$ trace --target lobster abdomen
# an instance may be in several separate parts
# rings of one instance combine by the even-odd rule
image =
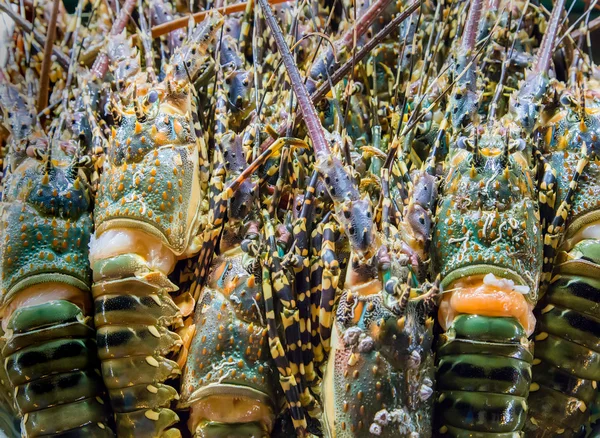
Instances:
[[[527,428],[538,437],[545,433],[561,433],[565,436],[577,436],[588,419],[590,408],[596,397],[597,382],[600,378],[600,319],[598,313],[600,302],[600,259],[588,259],[569,261],[558,265],[554,272],[555,281],[551,283],[544,299],[539,305],[538,326],[536,332],[535,360],[533,370],[534,379],[530,396],[531,409]],[[600,247],[600,243],[596,241],[588,245],[588,250],[596,250]]]
[[[531,379],[531,366],[533,355],[527,339],[527,335],[518,321],[513,318],[502,318],[463,314],[457,317],[441,339],[441,344],[437,350],[438,371],[436,384],[439,395],[437,406],[441,421],[440,434],[451,436],[479,436],[478,433],[492,433],[494,437],[512,436],[522,429],[526,416],[527,396]]]
[[[101,396],[104,392],[96,367],[95,345],[92,339],[93,331],[80,308],[69,301],[57,300],[37,305],[24,307],[15,311],[9,320],[7,340],[3,350],[8,377],[15,389],[15,399],[23,416],[21,427],[25,436],[58,435],[69,434],[73,436],[110,437],[115,436],[107,425],[107,411]]]
[[[94,264],[95,280],[92,290],[94,297],[97,333],[98,356],[102,362],[102,373],[116,417],[118,436],[125,436],[172,436],[179,436],[179,431],[169,428],[180,420],[169,407],[172,401],[178,399],[177,390],[163,382],[180,374],[180,368],[177,363],[164,357],[183,346],[182,339],[169,328],[180,325],[182,317],[178,306],[173,301],[168,292],[176,289],[163,274],[155,271],[137,275],[127,274],[115,268],[135,265],[130,254],[100,260]]]

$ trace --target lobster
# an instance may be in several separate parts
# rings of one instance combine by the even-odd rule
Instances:
[[[597,320],[599,278],[598,237],[598,202],[600,170],[598,159],[600,120],[598,116],[600,97],[596,88],[586,88],[581,78],[581,58],[574,56],[570,86],[560,93],[560,107],[540,131],[541,151],[544,158],[544,173],[542,179],[546,190],[540,193],[540,205],[545,207],[547,224],[544,241],[545,281],[545,295],[536,308],[537,324],[535,335],[535,355],[530,396],[530,409],[526,430],[527,436],[538,437],[561,435],[566,437],[582,435],[597,396],[597,387],[599,358]]]
[[[179,363],[165,357],[179,351],[183,345],[184,326],[182,319],[193,311],[193,298],[188,294],[170,297],[177,288],[167,277],[174,267],[177,257],[198,251],[200,243],[196,240],[202,220],[201,213],[207,195],[208,175],[200,170],[209,164],[204,139],[196,136],[193,117],[194,107],[189,82],[202,72],[209,54],[209,44],[224,20],[217,15],[210,17],[195,28],[186,42],[174,52],[162,82],[143,83],[142,73],[129,78],[130,60],[121,61],[115,68],[115,79],[123,78],[127,108],[113,105],[113,113],[118,124],[113,130],[99,185],[95,209],[95,232],[90,245],[90,264],[94,273],[92,291],[94,299],[98,352],[102,365],[102,374],[116,418],[118,436],[180,436],[180,431],[172,427],[180,419],[168,406],[179,397],[177,389],[163,382],[180,375],[185,357]]]
[[[427,317],[428,309],[421,307],[430,300],[424,299],[411,300],[418,294],[398,278],[398,262],[393,251],[382,244],[374,226],[371,202],[367,195],[360,198],[358,188],[336,154],[331,151],[329,143],[336,145],[334,136],[328,140],[285,41],[266,1],[259,1],[281,55],[302,112],[315,153],[315,170],[323,180],[328,193],[334,205],[334,217],[346,234],[351,250],[343,293],[339,293],[340,264],[335,255],[336,223],[326,222],[323,227],[321,249],[319,325],[312,330],[318,331],[322,350],[330,356],[324,367],[321,389],[323,408],[323,428],[326,436],[365,436],[369,434],[392,436],[418,436],[429,433],[433,388],[433,361],[429,352],[433,339],[433,319]],[[436,288],[427,284],[425,296],[429,298],[436,295]],[[282,354],[271,352],[276,361]],[[338,306],[336,311],[333,304],[339,300]],[[301,289],[297,297],[304,296]]]
[[[271,433],[279,402],[275,372],[272,366],[266,341],[268,312],[265,306],[259,249],[262,245],[260,216],[256,210],[259,200],[259,179],[248,177],[283,145],[284,141],[276,142],[249,165],[246,161],[254,144],[256,124],[251,122],[240,135],[230,128],[230,120],[238,115],[228,108],[228,103],[236,103],[235,108],[247,101],[244,97],[247,93],[238,93],[232,85],[237,76],[247,77],[237,64],[237,69],[227,75],[233,79],[225,88],[222,77],[218,78],[215,133],[214,169],[210,184],[211,197],[209,219],[210,226],[205,233],[206,237],[196,264],[190,289],[198,301],[193,323],[195,327],[182,380],[182,396],[179,402],[179,408],[190,409],[189,431],[199,437],[214,434],[242,433],[249,436],[267,436]],[[211,262],[214,250],[218,251],[217,257]],[[232,50],[227,45],[222,50]]]
[[[461,436],[468,433],[477,436],[513,436],[520,434],[526,422],[533,358],[533,343],[527,339],[533,332],[535,321],[532,311],[539,295],[538,290],[545,254],[542,242],[542,229],[534,174],[531,169],[532,149],[527,143],[529,127],[520,110],[510,112],[501,119],[494,117],[500,92],[496,92],[486,124],[473,127],[470,136],[460,135],[450,147],[436,215],[431,254],[433,270],[442,276],[441,284],[443,296],[438,315],[439,322],[445,333],[440,336],[437,349],[437,378],[436,429],[441,436]],[[539,77],[552,52],[562,6],[559,2],[553,11],[548,30],[542,41],[537,63],[515,95],[528,98],[511,98],[512,107],[526,104],[538,112],[545,92],[533,94],[526,91]],[[457,122],[463,123],[472,119],[480,98],[475,91],[459,86],[460,99],[454,96],[451,102],[452,115],[458,114]],[[464,32],[474,31],[471,21],[478,12],[473,2]]]
[[[47,137],[36,129],[35,114],[19,105],[18,98],[12,107],[3,109],[8,113],[13,137],[9,149],[9,174],[5,183],[1,209],[2,237],[0,252],[2,263],[2,324],[5,332],[2,353],[7,374],[22,418],[21,429],[25,436],[82,434],[86,436],[107,437],[114,436],[103,397],[105,391],[97,373],[90,291],[91,277],[87,262],[89,238],[92,230],[91,199],[86,173],[81,166],[80,150],[70,154],[60,154],[58,138]],[[32,122],[25,138],[20,137],[23,119],[17,119],[14,110],[28,114]],[[4,92],[16,93],[11,85],[3,85]]]

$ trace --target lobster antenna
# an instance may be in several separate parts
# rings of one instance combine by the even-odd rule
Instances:
[[[345,63],[331,75],[331,79],[334,85],[342,79],[351,70],[354,65],[362,60],[368,54],[384,39],[395,30],[403,22],[412,15],[412,13],[421,5],[421,0],[415,0],[401,13],[393,19],[360,49]],[[326,96],[330,89],[329,84],[323,83],[312,96],[313,103],[317,103]]]
[[[560,17],[564,9],[565,0],[557,0],[554,6],[550,19],[547,30],[543,38],[538,54],[537,61],[533,69],[532,73],[536,74],[539,73],[544,73],[548,71],[552,57],[559,28]]]
[[[569,17],[573,9],[577,2],[576,0],[573,0],[569,8],[566,13],[564,18],[560,24],[559,28],[562,28],[568,23]],[[579,20],[580,22],[583,17],[583,15],[579,17],[578,22]]]
[[[498,83],[496,87],[494,96],[490,105],[490,111],[488,117],[488,124],[492,124],[494,120],[500,96],[504,87],[504,81],[506,77],[507,67],[511,60],[520,29],[531,0],[527,0],[520,19],[515,30],[514,38],[509,51],[507,45],[505,49],[505,58],[502,64],[501,74]],[[509,20],[508,29],[510,29],[512,18],[512,12],[509,15]]]
[[[416,23],[413,24],[413,18],[411,14],[411,20],[408,27],[408,32],[413,29],[412,33],[406,35],[402,45],[402,49],[398,56],[396,80],[394,84],[395,91],[394,96],[394,102],[398,102],[398,95],[400,87],[400,81],[402,60],[408,44],[410,44],[414,49],[415,45],[415,41],[417,33],[422,16],[423,9],[420,8]],[[411,81],[414,65],[414,50],[411,54],[411,64],[408,79],[409,83],[405,84],[402,88],[404,89],[403,104],[403,108],[406,103],[407,91],[410,87],[410,79]],[[402,121],[404,113],[399,120]]]
[[[31,48],[32,42],[28,35],[23,35],[25,42],[24,46],[26,61],[26,67],[30,69],[31,59],[31,54],[32,50]],[[33,30],[35,24],[37,4],[37,0],[33,0],[32,5],[32,21],[31,26]],[[23,0],[19,0],[19,6],[20,16],[26,21],[26,12],[24,2]]]
[[[575,32],[572,36],[571,34],[576,27],[584,20],[586,20],[586,26],[589,21],[590,14],[596,7],[598,0],[593,0],[589,5],[588,9],[582,14],[571,24],[567,30],[554,46],[558,47],[563,40],[563,39],[568,38],[574,43],[574,39],[579,38],[583,34],[592,30],[586,28],[580,32]],[[563,28],[567,24],[568,18],[570,14],[572,9],[577,2],[574,1],[568,11],[565,18],[559,27],[559,29]]]
[[[352,58],[347,61],[331,75],[331,80],[334,85],[347,75],[354,65],[363,59],[384,39],[390,34],[420,6],[421,0],[414,0],[403,12],[399,14],[393,19],[361,48]],[[316,104],[326,97],[330,89],[330,83],[323,83],[311,96],[313,104]],[[267,148],[273,143],[274,139],[269,138],[261,144],[260,149],[263,150]],[[278,129],[277,133],[281,136],[285,134],[287,127],[283,126]],[[302,120],[304,114],[300,113],[295,116],[297,121]]]
[[[185,28],[192,22],[199,23],[203,21],[210,13],[217,12],[222,15],[230,15],[240,12],[244,12],[248,4],[247,2],[243,2],[225,6],[206,10],[195,13],[189,18],[187,16],[175,19],[158,25],[151,28],[151,37],[154,39],[178,29]],[[289,2],[293,0],[270,0],[270,4],[279,4]],[[189,8],[193,13],[193,8],[194,2],[190,1],[191,7]]]
[[[407,103],[407,98],[415,63],[414,62],[414,51],[411,55],[411,64],[408,77],[408,82],[404,88],[403,98],[401,110],[401,114],[396,132],[396,135],[398,135],[400,131],[403,121]],[[422,8],[421,8],[418,15],[417,22],[415,26],[415,31],[412,36],[411,44],[414,49],[415,46],[415,40],[417,32],[416,29],[418,29],[422,15]],[[401,68],[398,64],[398,71],[397,80],[395,86],[396,90],[395,95],[396,102],[398,97],[398,89],[401,87],[399,86],[400,72]],[[402,56],[404,52],[408,40],[409,39],[405,40],[403,45]],[[399,58],[399,64],[401,63],[401,58]]]
[[[441,21],[443,11],[442,8],[444,1],[442,0],[437,4],[432,27],[432,31],[437,28],[439,28],[436,34],[435,38],[429,38],[428,43],[423,58],[424,63],[422,70],[425,73],[424,78],[429,78],[429,70],[438,52],[439,42],[442,33],[446,26]],[[427,82],[426,80],[422,80],[419,89],[419,94],[421,94]],[[432,56],[432,47],[435,47],[435,51]]]
[[[461,48],[464,52],[471,52],[475,48],[478,29],[482,11],[483,1],[481,0],[473,0],[471,4],[464,30],[462,35]]]
[[[148,25],[144,16],[144,13],[142,5],[142,0],[139,0],[138,7],[138,11],[140,27],[140,38],[144,49],[146,69],[147,75],[151,83],[156,83],[157,79],[156,73],[154,67],[154,59],[152,47],[150,42],[148,38]]]
[[[63,111],[61,112],[57,129],[53,131],[53,135],[49,137],[50,141],[49,148],[52,150],[53,137],[56,132],[61,132],[66,117],[69,113],[68,109],[68,98],[70,91],[73,78],[73,73],[75,69],[76,57],[78,53],[76,49],[78,35],[81,23],[81,17],[84,2],[79,2],[77,7],[76,16],[76,25],[73,34],[73,46],[67,72],[67,78],[61,99]],[[50,107],[45,107],[37,114],[42,115],[47,111],[49,112]]]
[[[90,24],[92,21],[97,11],[101,0],[95,2],[88,19],[87,18],[85,28],[88,29]],[[76,59],[79,60],[80,57],[83,50],[83,44],[80,44]],[[78,17],[78,21],[79,19],[81,23],[81,14],[77,11]],[[73,42],[74,40],[74,46],[77,42],[75,37],[74,35]],[[110,11],[110,8],[107,9]]]
[[[271,30],[289,76],[292,87],[297,98],[298,104],[303,114],[306,126],[313,144],[316,156],[331,155],[331,150],[327,141],[317,113],[295,62],[267,0],[258,0],[265,15],[265,19]]]
[[[409,132],[421,121],[424,116],[435,108],[436,108],[441,99],[445,96],[462,77],[467,73],[474,63],[475,59],[480,56],[490,39],[498,23],[497,21],[490,33],[482,43],[480,48],[473,58],[460,73],[455,80],[450,83],[436,98],[425,110],[417,114],[416,109],[420,108],[424,99],[427,94],[427,91],[421,98],[417,105],[415,105],[415,110],[411,115],[409,122],[413,120],[410,125],[406,125],[401,134],[402,136]],[[446,69],[438,75],[438,79],[442,76],[447,69]],[[432,83],[435,84],[436,80]]]
[[[58,16],[58,12],[60,4],[60,0],[54,0],[51,16],[48,26],[48,32],[46,38],[40,77],[40,85],[37,104],[37,109],[39,113],[48,105],[49,85],[49,80],[50,68],[53,61],[51,60],[52,51],[56,34],[56,24]]]
[[[210,106],[208,113],[209,126],[208,129],[209,132],[214,129],[216,122],[216,113],[217,107],[218,97],[215,97],[217,93],[218,83],[218,79],[219,75],[215,74],[212,90],[208,100],[210,102],[214,101],[216,103]],[[215,69],[216,67],[222,76],[222,69],[220,68],[221,50],[224,33],[225,26],[222,26],[219,30],[219,40],[217,45],[216,43],[215,54]],[[184,62],[183,64],[186,69],[186,74],[191,84],[191,78]],[[190,29],[190,33],[191,31],[194,29]],[[193,89],[195,87],[189,87]]]
[[[136,0],[126,0],[120,10],[117,18],[114,22],[110,32],[110,36],[119,35],[124,30],[135,7],[137,2]],[[92,75],[98,78],[103,78],[107,71],[108,70],[109,60],[107,53],[103,51],[98,55],[93,64],[91,70]]]
[[[15,12],[12,8],[3,2],[0,2],[0,11],[4,12],[12,19],[19,28],[28,33],[30,33],[38,44],[45,45],[46,38],[36,30],[34,28],[32,24],[30,23],[19,14]],[[68,67],[69,59],[57,45],[53,45],[52,52],[60,66],[66,70]]]
[[[75,69],[76,61],[80,53],[83,44],[79,44],[79,51],[76,51],[76,47],[82,20],[81,21],[82,16],[83,4],[85,2],[79,2],[77,7],[76,16],[76,25],[73,34],[73,47],[68,69],[67,72],[67,78],[65,88],[67,91],[70,87],[73,79],[73,74]],[[63,94],[63,107],[66,108],[66,94]],[[77,52],[77,55],[74,54]]]

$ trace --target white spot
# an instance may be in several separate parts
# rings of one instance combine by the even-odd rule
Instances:
[[[154,337],[159,338],[160,338],[160,334],[158,330],[155,326],[152,325],[147,327],[149,331]]]
[[[513,290],[524,295],[530,293],[530,288],[525,285],[515,285],[514,281],[509,279],[497,278],[493,273],[489,273],[484,277],[483,282],[484,284],[510,290]]]
[[[151,393],[156,394],[158,392],[158,388],[152,385],[147,385],[147,390]]]
[[[159,418],[159,413],[155,411],[151,410],[149,410],[145,412],[145,416],[149,419],[155,421],[157,421]]]
[[[429,386],[428,386],[424,384],[420,386],[419,394],[419,398],[423,401],[425,401],[430,398],[433,393],[433,389]]]
[[[375,423],[372,423],[369,429],[369,432],[374,435],[378,436],[381,434],[382,430],[381,426]]]
[[[382,409],[375,414],[374,419],[375,422],[381,425],[387,425],[389,422],[389,413],[386,409]]]
[[[155,367],[159,367],[159,363],[158,362],[155,358],[151,356],[147,356],[146,358],[146,362],[151,366]]]

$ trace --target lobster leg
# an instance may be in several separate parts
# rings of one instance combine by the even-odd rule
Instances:
[[[561,202],[552,221],[547,228],[544,238],[544,260],[542,282],[542,287],[546,287],[551,280],[552,271],[557,248],[565,226],[570,209],[571,210],[574,199],[577,192],[577,188],[579,180],[589,162],[589,158],[584,146],[583,155],[576,164],[576,168],[573,176],[569,184],[569,188],[565,197]]]
[[[324,225],[321,249],[321,258],[323,266],[321,281],[321,293],[319,309],[319,327],[318,329],[320,340],[325,357],[327,357],[330,351],[331,332],[334,321],[334,305],[339,293],[338,287],[341,273],[339,262],[336,257],[335,248],[335,226],[332,220]]]
[[[279,380],[289,407],[295,429],[299,433],[303,435],[307,425],[300,397],[301,391],[295,376],[299,373],[294,373],[278,333],[273,288],[275,291],[275,295],[280,294],[284,285],[280,282],[274,286],[272,276],[276,271],[272,260],[279,256],[277,247],[267,243],[268,253],[264,255],[262,287],[265,301],[269,338],[269,350],[279,372]],[[289,325],[294,317],[285,313],[292,311],[289,297],[282,296],[284,302],[287,302],[281,315],[284,326]],[[274,229],[267,221],[265,225],[265,238],[269,241],[274,241]],[[288,345],[291,340],[287,340]]]

